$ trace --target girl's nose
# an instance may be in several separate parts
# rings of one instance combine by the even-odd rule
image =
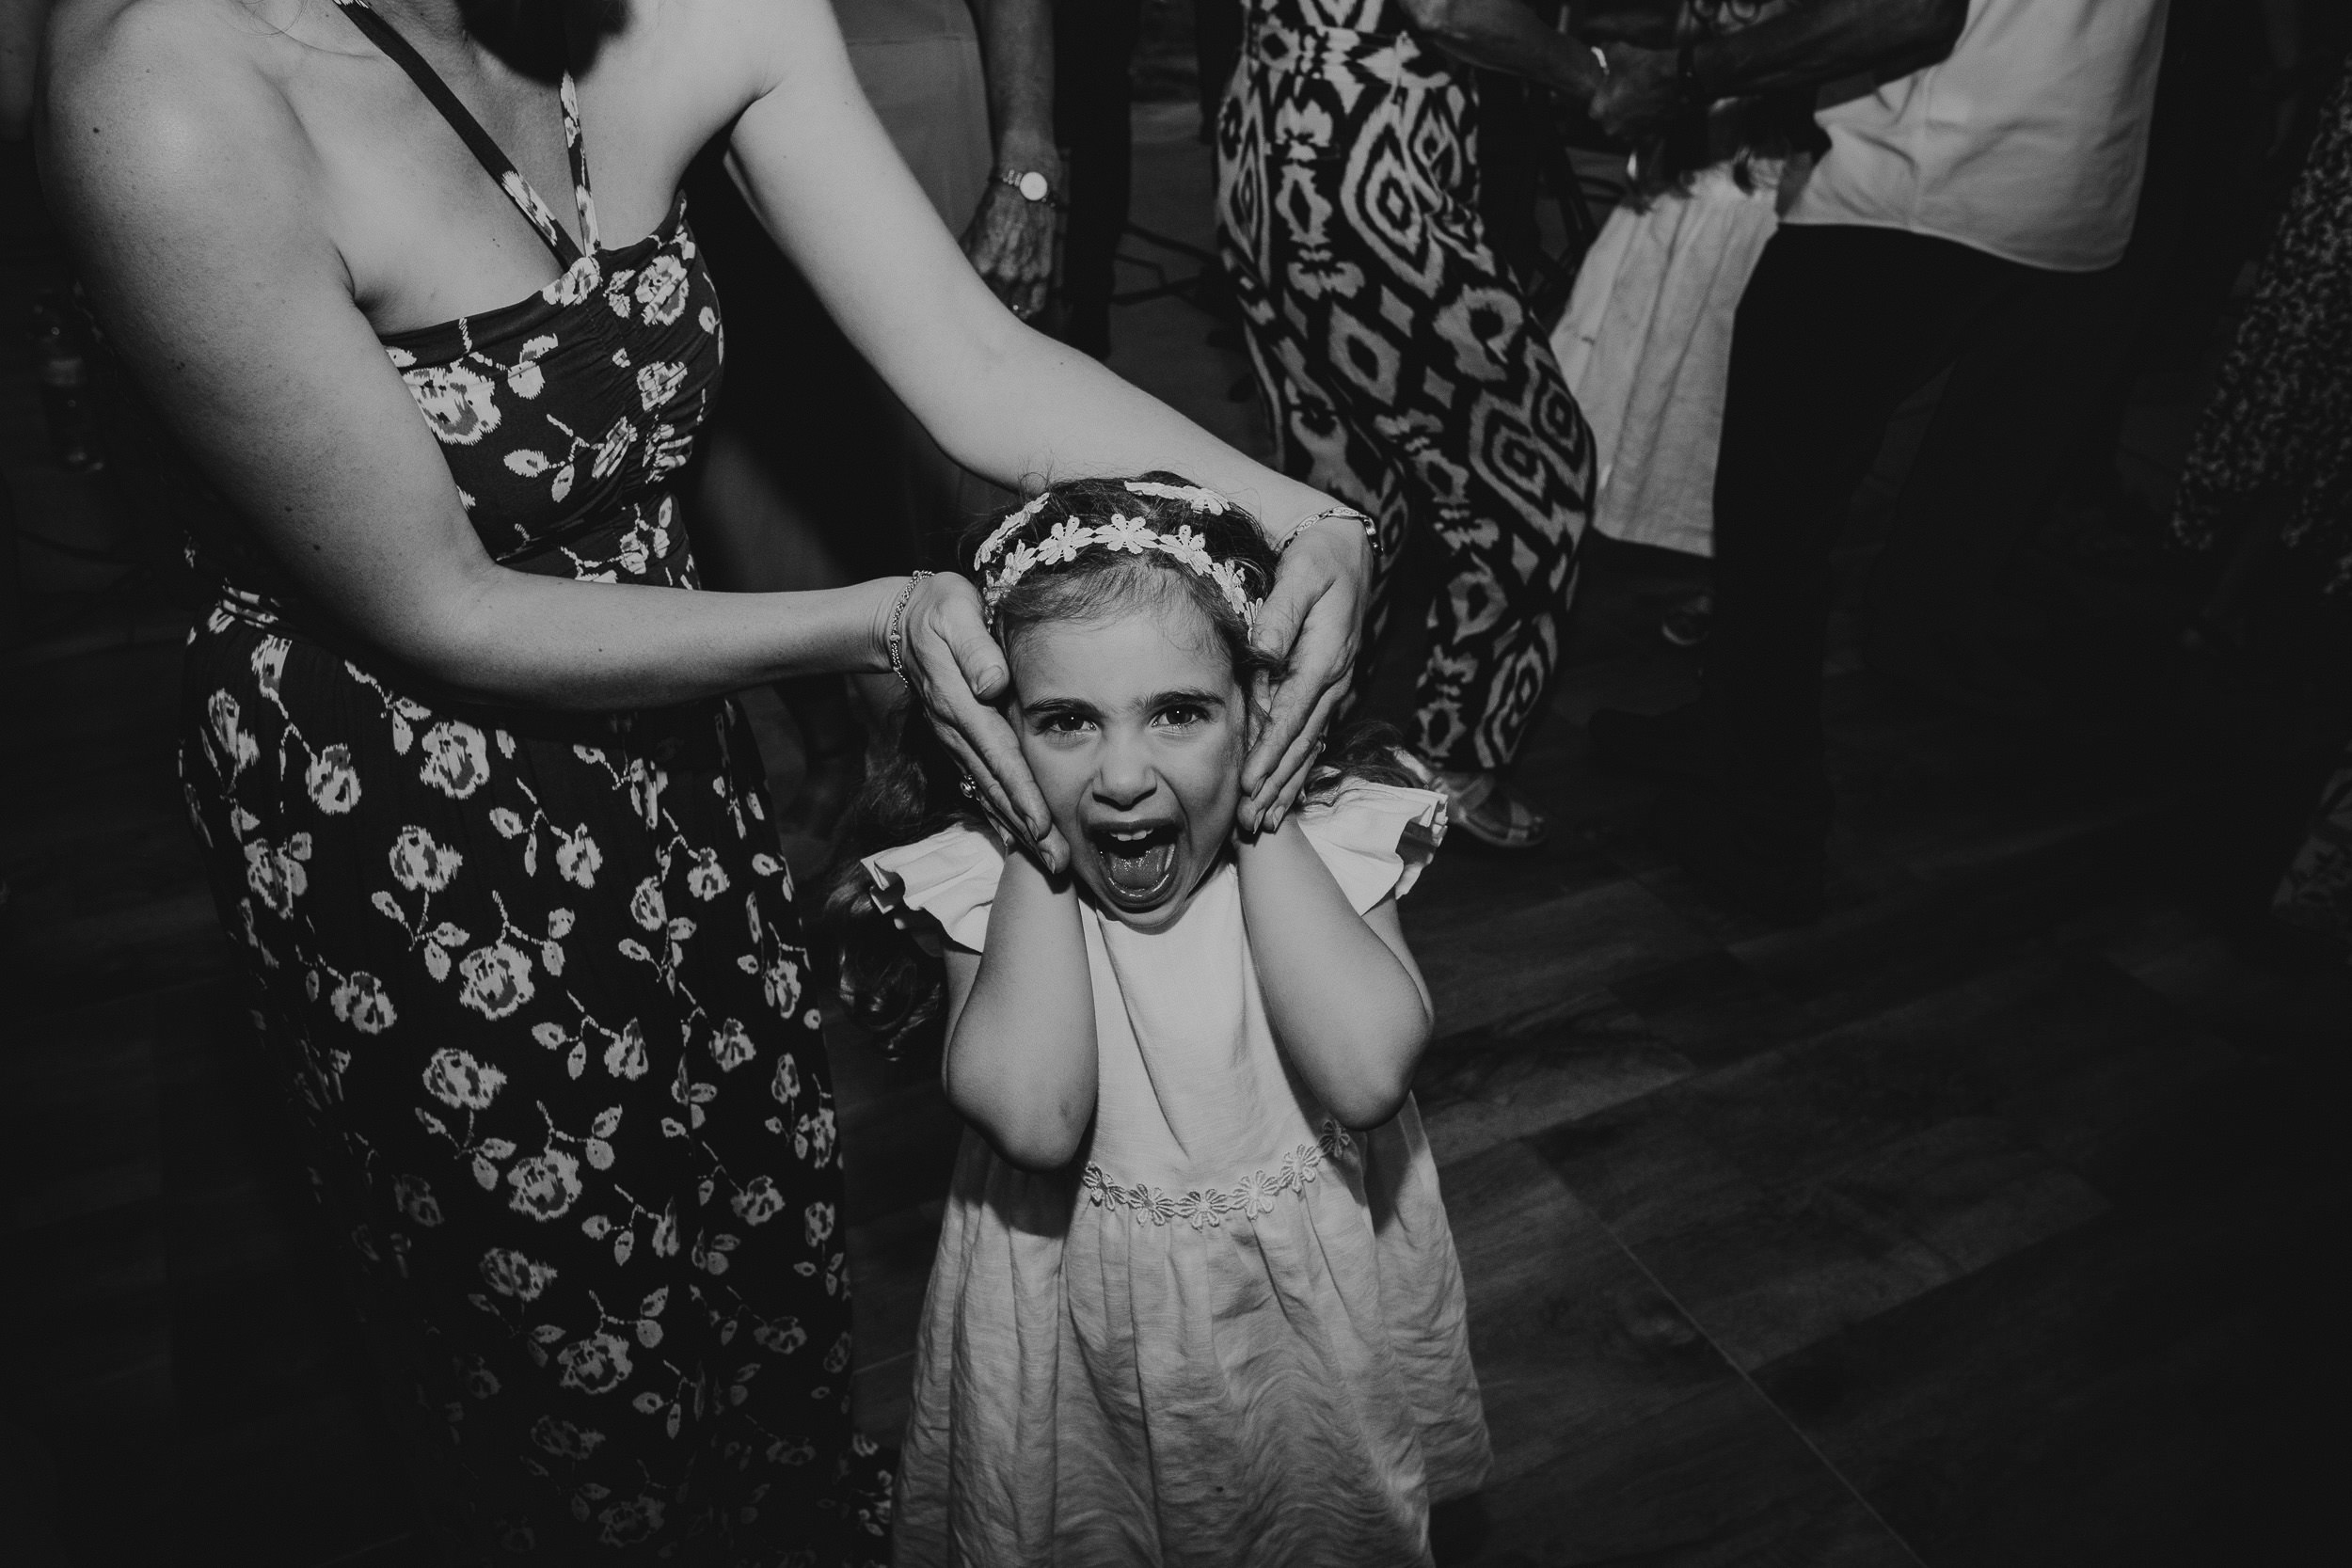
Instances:
[[[1114,740],[1104,748],[1092,787],[1098,801],[1115,811],[1130,810],[1151,797],[1158,787],[1157,774],[1145,746]]]

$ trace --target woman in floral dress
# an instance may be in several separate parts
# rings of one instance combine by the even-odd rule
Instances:
[[[985,705],[1004,677],[968,583],[904,578],[806,595],[698,594],[674,487],[720,373],[720,311],[675,190],[697,148],[724,134],[756,208],[878,369],[958,460],[996,477],[1180,467],[1303,531],[1265,621],[1303,668],[1251,777],[1255,812],[1286,802],[1352,653],[1369,568],[1359,524],[1316,517],[1325,499],[1250,463],[1005,313],[965,264],[860,99],[824,0],[690,0],[571,8],[531,0],[138,0],[73,9],[53,37],[46,170],[111,340],[217,502],[194,541],[218,595],[188,643],[182,771],[224,921],[242,948],[258,1030],[295,1099],[434,1530],[453,1560],[790,1564],[861,1562],[883,1553],[883,1461],[850,1427],[850,1346],[835,1130],[822,1044],[755,752],[725,691],[790,674],[898,666],[1009,820],[1044,820],[1008,729]]]

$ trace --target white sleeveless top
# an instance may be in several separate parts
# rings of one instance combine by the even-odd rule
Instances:
[[[1086,909],[1099,1052],[1098,1105],[1090,1144],[1072,1168],[1041,1177],[1006,1164],[967,1130],[924,1311],[894,1527],[899,1564],[1116,1562],[1405,1568],[1427,1562],[1427,1505],[1482,1485],[1490,1457],[1468,1343],[1461,1280],[1425,1137],[1411,1103],[1384,1127],[1351,1135],[1321,1109],[1288,1067],[1267,1020],[1243,926],[1237,871],[1229,861],[1210,874],[1175,924],[1147,934]],[[1408,890],[1432,842],[1443,830],[1439,796],[1360,784],[1297,819],[1358,911]],[[980,951],[1003,856],[983,833],[961,828],[866,860],[877,885],[965,948]]]

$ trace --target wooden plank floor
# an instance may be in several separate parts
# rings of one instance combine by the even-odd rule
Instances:
[[[2342,1457],[2313,1437],[2340,1406],[2340,1335],[2322,1267],[2345,1231],[2344,1115],[2352,983],[2265,946],[2219,860],[2253,832],[2236,814],[2284,720],[2197,702],[2158,644],[2102,628],[2067,667],[2074,688],[2062,723],[2009,732],[1902,695],[1856,669],[1842,630],[1829,685],[1841,815],[1827,919],[1788,932],[1716,905],[1646,844],[1644,787],[1590,767],[1582,725],[1597,705],[1661,706],[1690,689],[1695,666],[1655,638],[1656,609],[1685,580],[1655,556],[1595,552],[1568,669],[1521,775],[1561,825],[1550,847],[1517,860],[1449,851],[1407,904],[1406,927],[1438,995],[1442,1029],[1418,1081],[1464,1262],[1498,1469],[1481,1503],[1444,1520],[1450,1560],[1486,1565],[2127,1565],[2281,1562]],[[170,767],[178,653],[170,615],[135,599],[103,610],[66,655],[0,669],[0,872],[11,889],[0,939],[0,1148],[8,1288],[0,1291],[0,1556],[11,1563],[421,1564],[364,1375],[231,990]],[[942,1099],[835,1031],[860,1329],[859,1419],[893,1435],[956,1126]],[[754,699],[781,785],[796,768],[778,709]],[[1195,380],[1220,397],[1230,359],[1196,346]],[[1151,341],[1185,347],[1184,317],[1161,314]]]

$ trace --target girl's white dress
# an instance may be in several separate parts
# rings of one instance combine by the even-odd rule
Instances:
[[[1478,1489],[1489,1466],[1488,1442],[1467,1342],[1463,1286],[1431,1155],[1414,1105],[1369,1133],[1345,1132],[1288,1069],[1268,1022],[1245,933],[1236,870],[1229,861],[1210,875],[1177,923],[1150,935],[1085,911],[1101,1064],[1092,1141],[1065,1172],[1032,1176],[1002,1162],[976,1132],[965,1132],[924,1313],[894,1522],[898,1564],[1373,1568],[1427,1563],[1427,1506]],[[1302,810],[1300,825],[1359,911],[1408,890],[1444,822],[1436,794],[1354,784],[1334,802]],[[981,950],[1003,857],[983,833],[960,828],[866,860],[879,888],[971,950]]]

